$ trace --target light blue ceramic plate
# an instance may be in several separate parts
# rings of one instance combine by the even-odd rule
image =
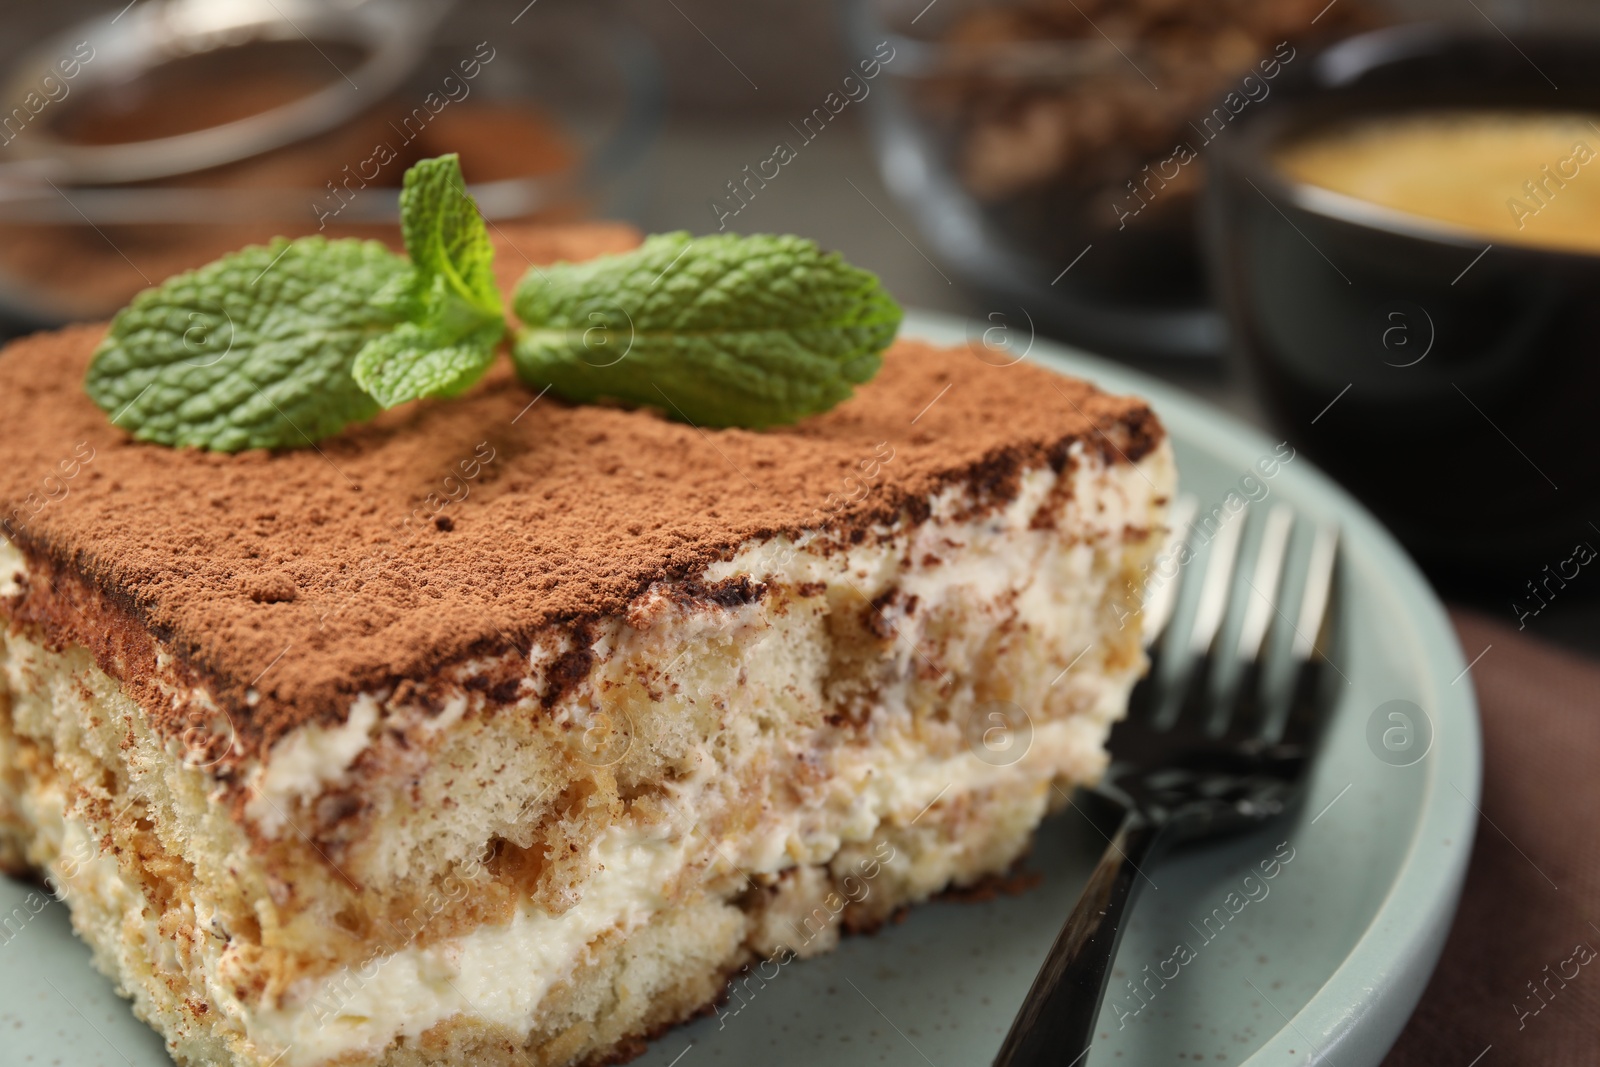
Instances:
[[[1251,836],[1176,856],[1154,868],[1123,943],[1090,1065],[1184,1063],[1366,1067],[1378,1064],[1412,1010],[1438,957],[1463,878],[1475,825],[1480,769],[1479,731],[1467,666],[1439,603],[1398,547],[1365,511],[1301,457],[1259,484],[1306,516],[1338,522],[1344,531],[1347,641],[1335,664],[1347,682],[1303,812]],[[983,903],[932,903],[872,937],[847,939],[832,956],[788,964],[736,1014],[728,1011],[662,1035],[638,1063],[645,1067],[830,1063],[965,1067],[989,1063],[1038,965],[1104,843],[1070,808],[1043,828],[1029,864],[1043,880],[1024,894]],[[0,880],[0,1003],[0,1064],[85,1067],[164,1067],[168,1062],[159,1038],[135,1020],[71,934],[65,911],[53,902],[32,916],[27,885]],[[1148,377],[1038,341],[1025,358],[1151,399],[1175,440],[1184,488],[1209,506],[1222,500],[1276,443]],[[958,345],[983,328],[929,315],[912,315],[906,333]],[[1150,968],[1170,975],[1180,942],[1193,954],[1172,979],[1137,1001],[1124,982]],[[1293,849],[1272,880],[1243,883],[1246,875]]]

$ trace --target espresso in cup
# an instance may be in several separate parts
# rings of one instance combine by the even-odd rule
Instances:
[[[1274,163],[1287,176],[1304,185],[1401,217],[1394,221],[1436,225],[1493,242],[1600,253],[1600,113],[1523,112],[1507,110],[1428,111],[1342,123],[1276,150]]]

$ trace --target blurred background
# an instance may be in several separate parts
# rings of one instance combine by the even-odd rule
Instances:
[[[64,0],[11,7],[0,52],[0,322],[6,334],[108,316],[141,287],[274,234],[389,235],[400,174],[413,159],[458,150],[480,205],[491,220],[617,218],[648,231],[797,232],[878,273],[902,303],[1064,341],[1163,376],[1304,449],[1381,515],[1449,596],[1536,627],[1540,635],[1600,654],[1600,568],[1548,585],[1585,537],[1600,547],[1600,453],[1583,433],[1596,390],[1589,306],[1600,293],[1596,251],[1495,247],[1492,239],[1335,205],[1270,163],[1272,139],[1362,114],[1432,107],[1600,109],[1600,8],[1588,0],[846,0],[840,4],[758,0],[346,0]]]

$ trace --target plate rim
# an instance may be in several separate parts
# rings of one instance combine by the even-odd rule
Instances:
[[[1307,494],[1336,508],[1347,546],[1368,556],[1405,606],[1424,653],[1415,671],[1430,701],[1436,734],[1419,807],[1398,871],[1363,933],[1310,999],[1243,1063],[1245,1067],[1298,1062],[1342,1067],[1381,1062],[1412,1014],[1436,966],[1453,921],[1472,850],[1481,796],[1482,743],[1475,690],[1454,685],[1466,675],[1468,664],[1442,602],[1395,539],[1362,504],[1308,460],[1286,472]],[[1175,438],[1193,441],[1231,461],[1237,452],[1243,469],[1276,444],[1267,434],[1209,403],[1144,372],[1030,333],[1022,358],[1053,371],[1085,377],[1111,391],[1135,393],[1146,399]],[[991,326],[958,315],[907,308],[900,336],[947,345],[970,344]]]

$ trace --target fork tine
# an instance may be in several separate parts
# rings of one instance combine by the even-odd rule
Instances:
[[[1238,740],[1254,737],[1264,732],[1268,725],[1261,690],[1272,618],[1280,611],[1281,588],[1294,521],[1294,512],[1290,506],[1279,502],[1270,509],[1263,530],[1248,588],[1244,594],[1243,613],[1236,650],[1237,672],[1222,712],[1227,717],[1222,729],[1228,737]]]
[[[1251,593],[1248,597],[1237,648],[1238,659],[1245,663],[1259,663],[1272,618],[1278,606],[1279,593],[1294,516],[1293,508],[1279,502],[1269,511],[1251,580]]]
[[[1292,653],[1298,663],[1323,653],[1325,639],[1330,636],[1335,595],[1334,579],[1340,539],[1338,529],[1329,524],[1318,528],[1308,566],[1308,579],[1296,628],[1296,638]]]
[[[1204,575],[1200,600],[1190,634],[1190,653],[1196,656],[1205,656],[1210,652],[1221,630],[1230,596],[1243,530],[1248,520],[1249,513],[1247,505],[1233,521],[1224,525],[1219,533]]]
[[[1177,602],[1184,576],[1184,569],[1180,566],[1173,578],[1152,588],[1143,606],[1144,616],[1144,638],[1147,648],[1154,648],[1163,641]],[[1175,499],[1169,514],[1169,523],[1166,536],[1157,557],[1170,559],[1190,538],[1199,503],[1196,497],[1186,494]]]
[[[1181,702],[1173,711],[1163,709],[1159,728],[1170,729],[1179,724],[1204,729],[1208,724],[1211,705],[1210,689],[1229,601],[1244,528],[1249,516],[1247,506],[1220,530],[1214,542],[1202,581],[1201,590],[1189,636]]]
[[[1329,664],[1327,648],[1333,637],[1338,607],[1337,580],[1340,536],[1336,527],[1325,525],[1318,527],[1313,544],[1291,651],[1294,674],[1290,705],[1283,735],[1284,744],[1305,745],[1312,740],[1320,724],[1323,702],[1318,700],[1318,691]]]
[[[1177,639],[1170,633],[1170,624],[1184,581],[1186,568],[1181,565],[1171,579],[1154,586],[1146,585],[1146,596],[1142,608],[1143,637],[1148,659],[1147,670],[1135,685],[1129,696],[1127,720],[1142,722],[1153,726],[1168,698],[1161,667],[1168,645]],[[1167,533],[1156,559],[1170,559],[1190,538],[1199,503],[1196,497],[1186,494],[1175,499],[1169,512]]]

